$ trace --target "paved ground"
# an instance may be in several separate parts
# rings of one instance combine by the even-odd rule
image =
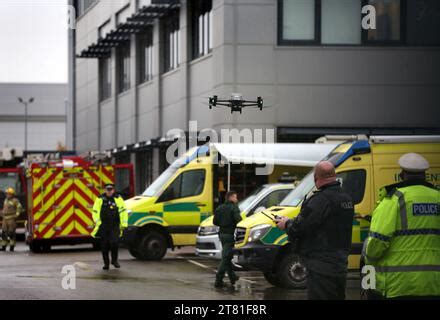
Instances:
[[[0,252],[0,300],[15,299],[83,299],[87,300],[100,299],[127,299],[140,300],[153,299],[176,300],[200,300],[211,299],[220,300],[241,299],[245,300],[272,299],[285,299],[298,300],[305,299],[305,291],[283,290],[270,286],[258,272],[239,272],[241,278],[235,291],[228,289],[216,290],[213,286],[217,262],[208,259],[204,259],[194,256],[192,247],[173,252],[169,252],[164,260],[159,262],[142,262],[133,259],[126,250],[121,249],[120,256],[122,269],[118,270],[103,271],[99,252],[91,250],[88,246],[55,248],[51,253],[37,254],[30,253],[24,244],[19,244],[15,253],[5,252]],[[64,290],[61,284],[64,276],[61,272],[64,265],[75,265],[76,275],[76,290]],[[359,289],[360,281],[356,273],[350,273],[348,282],[347,295],[348,299],[359,299]]]

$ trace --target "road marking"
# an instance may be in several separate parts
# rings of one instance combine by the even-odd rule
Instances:
[[[77,267],[82,270],[89,271],[94,269],[91,267],[92,266],[83,262],[76,262],[73,264],[76,268]]]
[[[179,256],[179,258],[183,259],[189,262],[190,263],[205,269],[213,271],[215,274],[217,271],[217,270],[201,263],[197,262],[193,260],[182,257]],[[250,280],[246,278],[240,277],[240,280],[242,280],[245,282],[252,283],[250,284],[255,284],[258,282]],[[253,278],[255,278],[254,276]]]
[[[250,280],[246,278],[240,277],[239,282],[241,280],[252,284],[256,284],[258,282]]]
[[[186,260],[190,263],[205,269],[209,269],[216,272],[216,270],[208,266],[203,264],[190,259],[187,259],[183,258]]]

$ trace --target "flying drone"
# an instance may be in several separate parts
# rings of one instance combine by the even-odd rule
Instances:
[[[261,112],[263,109],[263,99],[259,96],[256,101],[251,101],[243,100],[243,96],[240,94],[232,94],[230,100],[219,100],[217,96],[209,97],[209,108],[211,109],[214,107],[227,107],[231,109],[231,113],[238,112],[242,113],[242,109],[249,107],[258,108]]]

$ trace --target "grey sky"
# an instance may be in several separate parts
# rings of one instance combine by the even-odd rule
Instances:
[[[67,31],[67,0],[0,0],[0,82],[40,82],[63,83],[67,82],[68,63],[67,56],[68,52]]]

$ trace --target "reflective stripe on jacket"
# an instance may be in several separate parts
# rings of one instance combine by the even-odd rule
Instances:
[[[387,195],[373,213],[370,231],[366,246],[366,263],[375,267],[376,275],[376,289],[385,297],[389,298],[407,296],[440,296],[440,191],[425,183],[407,182],[400,184],[400,187],[389,190]]]
[[[13,198],[9,199],[6,198],[4,202],[3,208],[2,215],[4,219],[11,219],[19,217],[23,209],[18,199],[17,198]]]
[[[103,196],[99,196],[95,201],[92,212],[93,222],[94,220],[95,227],[91,235],[94,237],[96,237],[102,222],[101,221],[101,211],[103,203]],[[121,236],[122,234],[122,229],[128,228],[128,213],[123,198],[120,196],[115,196],[114,199],[119,212],[120,222]]]

